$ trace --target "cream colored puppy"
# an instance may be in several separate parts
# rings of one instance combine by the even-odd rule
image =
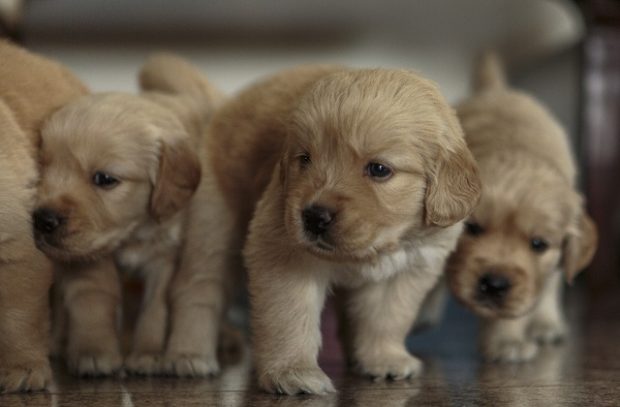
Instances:
[[[147,63],[142,72],[143,88],[152,89],[169,74],[195,81],[195,94],[179,95],[167,94],[163,88],[154,93],[143,93],[139,96],[116,93],[89,95],[66,106],[54,114],[42,128],[42,175],[37,208],[33,216],[37,246],[55,260],[59,270],[58,289],[59,294],[54,324],[55,342],[58,351],[66,350],[69,369],[80,375],[108,375],[121,368],[122,360],[117,331],[117,312],[121,295],[117,269],[141,274],[146,281],[142,307],[135,330],[132,351],[125,364],[131,372],[143,374],[161,373],[168,332],[174,338],[178,337],[176,315],[168,313],[169,285],[180,258],[181,250],[186,241],[186,229],[189,213],[188,204],[200,182],[202,162],[199,155],[204,127],[213,109],[215,93],[193,68],[183,61],[172,57],[157,57]]]
[[[37,167],[37,152],[39,144],[39,129],[46,117],[68,102],[85,94],[86,89],[73,74],[55,62],[28,52],[8,42],[0,40],[0,127],[0,392],[42,390],[52,381],[48,357],[49,315],[49,289],[52,282],[52,266],[48,259],[35,248],[30,217],[34,204],[39,173]]]
[[[170,328],[162,368],[164,373],[180,376],[202,377],[219,373],[217,351],[221,344],[226,348],[239,346],[239,333],[223,323],[232,296],[236,294],[242,284],[240,250],[234,231],[235,221],[233,209],[226,202],[215,178],[209,157],[202,144],[197,149],[200,159],[202,171],[201,181],[187,208],[187,220],[184,231],[185,237],[178,261],[178,266],[170,287]],[[194,112],[206,119],[210,118],[214,108],[223,103],[224,97],[215,89],[193,68],[180,69],[174,58],[167,56],[159,56],[151,61],[143,71],[141,82],[146,88],[175,97],[188,98],[199,101]],[[207,142],[208,136],[200,139]]]
[[[465,131],[467,142],[479,165],[483,188],[480,202],[466,224],[466,230],[449,264],[449,281],[455,296],[485,319],[481,349],[488,360],[523,361],[533,358],[537,354],[540,344],[555,342],[565,335],[561,298],[563,276],[569,281],[589,263],[595,251],[597,234],[595,226],[583,208],[583,199],[575,188],[576,170],[565,133],[546,110],[530,97],[507,87],[499,63],[493,55],[486,55],[477,70],[477,83],[475,95],[458,107],[458,114]]]
[[[411,72],[399,70],[356,70],[334,67],[303,67],[282,72],[247,89],[217,111],[209,130],[211,160],[223,192],[238,214],[238,231],[243,235],[251,218],[244,254],[249,275],[255,360],[260,386],[267,391],[293,394],[301,392],[321,394],[334,390],[330,380],[316,364],[321,341],[319,320],[326,294],[335,287],[347,314],[343,336],[351,360],[362,374],[380,378],[402,379],[420,373],[423,364],[406,350],[404,342],[426,295],[442,273],[447,255],[453,250],[462,228],[460,220],[468,215],[478,200],[479,184],[475,163],[465,144],[458,121],[434,84]]]

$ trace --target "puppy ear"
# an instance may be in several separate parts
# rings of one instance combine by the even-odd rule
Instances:
[[[567,236],[564,242],[561,265],[565,273],[567,282],[571,283],[577,274],[590,264],[596,250],[598,242],[598,235],[596,225],[589,215],[582,211],[579,217],[578,226],[576,233],[572,233]]]
[[[478,173],[478,168],[472,155],[465,143],[462,130],[453,114],[449,112],[447,120],[447,132],[442,141],[441,152],[435,160],[434,168],[427,176],[427,186],[425,200],[425,220],[427,225],[434,225],[442,227],[447,227],[465,218],[472,212],[480,197],[481,189],[481,184]]]
[[[158,221],[165,220],[183,208],[193,195],[199,184],[201,176],[200,160],[187,141],[177,141],[169,144],[162,142],[159,164],[159,169],[151,196],[150,209],[151,216]]]

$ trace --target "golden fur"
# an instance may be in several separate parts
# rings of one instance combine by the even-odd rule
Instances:
[[[576,171],[564,132],[545,109],[529,96],[510,89],[505,85],[501,68],[493,56],[486,56],[478,68],[476,94],[458,107],[458,114],[465,132],[467,143],[478,163],[483,187],[480,202],[469,219],[469,225],[449,263],[450,285],[457,298],[488,320],[482,337],[484,354],[489,359],[519,361],[533,357],[537,351],[537,343],[555,341],[564,334],[561,306],[561,269],[569,281],[590,262],[596,246],[596,230],[592,221],[583,210],[583,200],[575,186]],[[484,275],[499,275],[506,279],[510,287],[494,302],[480,292]],[[535,251],[533,239],[543,240],[549,247],[540,251]]]
[[[86,89],[70,72],[56,63],[21,49],[5,41],[0,41],[0,134],[0,245],[0,385],[2,391],[41,390],[50,382],[51,376],[48,358],[48,336],[49,322],[48,293],[52,278],[52,267],[44,255],[35,248],[29,214],[33,208],[38,176],[36,157],[39,141],[38,130],[43,120],[54,111],[71,100],[85,93]]]
[[[201,180],[209,177],[209,172],[200,170],[204,166],[203,131],[213,109],[217,94],[191,65],[180,59],[165,55],[152,58],[143,68],[141,75],[143,93],[139,95],[110,93],[86,96],[62,108],[48,120],[42,130],[42,177],[37,207],[62,219],[59,226],[49,233],[42,228],[36,232],[37,246],[55,260],[59,271],[58,292],[54,323],[55,344],[57,352],[65,352],[70,370],[79,375],[108,375],[119,369],[122,363],[117,330],[117,311],[122,294],[116,269],[140,274],[146,280],[143,304],[136,324],[132,350],[126,361],[126,368],[133,373],[154,375],[185,361],[180,351],[163,361],[168,334],[173,346],[179,330],[185,328],[176,316],[177,301],[185,292],[170,294],[170,287],[184,244],[193,245],[186,233],[187,225],[193,223],[190,201]],[[195,91],[176,94],[169,86],[176,74],[193,84]],[[112,176],[119,182],[107,187],[94,185],[98,171]],[[198,255],[205,262],[205,250],[200,246]],[[168,300],[172,307],[172,314],[168,308]]]
[[[380,378],[391,377],[399,379],[420,373],[422,363],[406,351],[404,341],[423,299],[442,273],[445,258],[454,247],[461,229],[460,220],[467,216],[479,198],[479,181],[475,164],[465,144],[458,121],[434,84],[411,72],[395,70],[354,70],[338,67],[318,66],[296,68],[276,75],[245,90],[217,111],[209,129],[209,149],[212,165],[229,205],[237,210],[237,240],[232,247],[241,247],[250,222],[244,253],[249,275],[255,360],[260,386],[267,391],[286,393],[324,393],[334,390],[329,378],[319,369],[316,359],[321,340],[318,320],[329,287],[338,287],[347,318],[343,332],[350,359],[361,373]],[[335,216],[328,235],[312,240],[304,230],[301,212],[310,204],[326,206]],[[367,163],[376,161],[394,169],[389,179],[371,179]]]

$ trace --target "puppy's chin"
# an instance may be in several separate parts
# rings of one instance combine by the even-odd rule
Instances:
[[[99,248],[94,247],[82,248],[83,247],[78,248],[72,247],[62,240],[64,239],[50,238],[35,232],[35,244],[38,249],[42,251],[45,255],[54,260],[62,262],[81,262],[94,261],[108,254],[113,250],[103,247]]]
[[[534,303],[516,307],[504,307],[495,305],[491,302],[487,302],[469,299],[460,301],[467,306],[471,311],[483,318],[490,319],[510,319],[522,317],[530,312],[534,306]]]
[[[360,233],[351,232],[343,235],[336,230],[332,230],[325,236],[317,236],[305,231],[301,220],[296,216],[290,216],[290,213],[296,213],[301,211],[291,211],[286,218],[285,226],[290,242],[294,242],[298,246],[303,247],[306,251],[315,256],[328,261],[342,263],[367,263],[375,261],[381,255],[392,252],[398,249],[400,245],[393,242],[380,244],[372,239],[360,239]],[[349,235],[353,238],[348,239]]]
[[[377,252],[370,249],[364,250],[344,250],[337,246],[331,245],[321,240],[316,240],[314,241],[304,241],[302,244],[307,251],[313,255],[328,261],[344,263],[362,263],[371,261],[378,256]]]
[[[302,231],[295,236],[300,246],[304,247],[308,252],[315,256],[328,261],[342,263],[371,263],[384,254],[390,253],[398,249],[401,246],[396,244],[380,246],[376,245],[354,246],[348,245],[341,241],[336,243],[327,239],[319,237],[309,236]]]

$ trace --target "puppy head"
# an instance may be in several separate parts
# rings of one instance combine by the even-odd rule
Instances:
[[[198,159],[192,149],[192,141],[180,122],[170,112],[139,96],[112,93],[86,96],[56,112],[42,128],[41,181],[37,208],[34,213],[35,236],[38,247],[51,256],[63,260],[84,259],[108,253],[116,248],[139,225],[151,219],[162,221],[176,213],[191,197],[199,182],[200,168]]]
[[[358,70],[331,74],[317,82],[301,99],[286,123],[287,139],[279,170],[285,197],[285,225],[292,239],[303,245],[314,254],[334,261],[367,261],[381,253],[395,250],[406,240],[421,236],[430,229],[452,225],[468,215],[477,201],[480,189],[476,165],[464,142],[461,129],[454,114],[433,84],[409,72],[384,70]]]
[[[507,157],[497,154],[495,164],[488,165],[481,164],[483,176],[483,189],[480,203],[466,223],[464,232],[455,251],[449,260],[447,269],[451,288],[458,299],[481,316],[492,318],[518,317],[529,312],[538,300],[550,273],[562,268],[569,280],[591,260],[596,244],[596,231],[592,222],[582,209],[582,199],[565,180],[548,168],[515,165],[510,169],[497,164]]]

